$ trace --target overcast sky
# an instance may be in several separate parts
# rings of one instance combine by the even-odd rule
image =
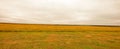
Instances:
[[[82,24],[89,25],[120,25],[120,0],[0,0],[0,22],[5,23],[3,22],[8,23],[26,23],[33,24],[31,23],[36,24],[71,24],[84,25]]]

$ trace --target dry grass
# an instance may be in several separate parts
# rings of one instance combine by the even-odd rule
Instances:
[[[0,31],[64,31],[62,32],[67,31],[117,31],[115,32],[120,31],[120,27],[111,27],[97,26],[77,26],[73,25],[73,26],[59,25],[38,25],[24,24],[0,24]]]
[[[27,25],[11,24],[0,24],[0,49],[120,49],[120,27],[105,27],[89,26],[62,26],[46,25]],[[31,31],[33,32],[30,32]],[[41,31],[43,32],[40,32]]]

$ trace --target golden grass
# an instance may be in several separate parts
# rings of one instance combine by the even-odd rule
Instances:
[[[72,25],[74,26],[60,25],[39,25],[25,24],[0,24],[0,31],[120,31],[120,27],[111,27],[97,26],[78,26]]]
[[[120,49],[120,27],[112,27],[96,26],[73,26],[57,25],[34,25],[28,24],[30,25],[26,24],[0,24],[0,49]]]
[[[0,32],[0,49],[120,49],[120,32]]]

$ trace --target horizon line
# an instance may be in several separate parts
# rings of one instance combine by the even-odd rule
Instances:
[[[120,27],[120,25],[93,25],[81,24],[40,24],[28,23],[1,23],[0,21],[0,24],[11,24],[15,25],[13,24],[20,25],[44,25],[57,26],[94,26],[107,27]]]

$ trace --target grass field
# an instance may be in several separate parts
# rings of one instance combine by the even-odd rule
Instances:
[[[17,24],[0,24],[0,49],[120,49],[120,27],[115,27],[99,26],[67,26],[61,25],[63,26],[59,25],[33,25]]]

